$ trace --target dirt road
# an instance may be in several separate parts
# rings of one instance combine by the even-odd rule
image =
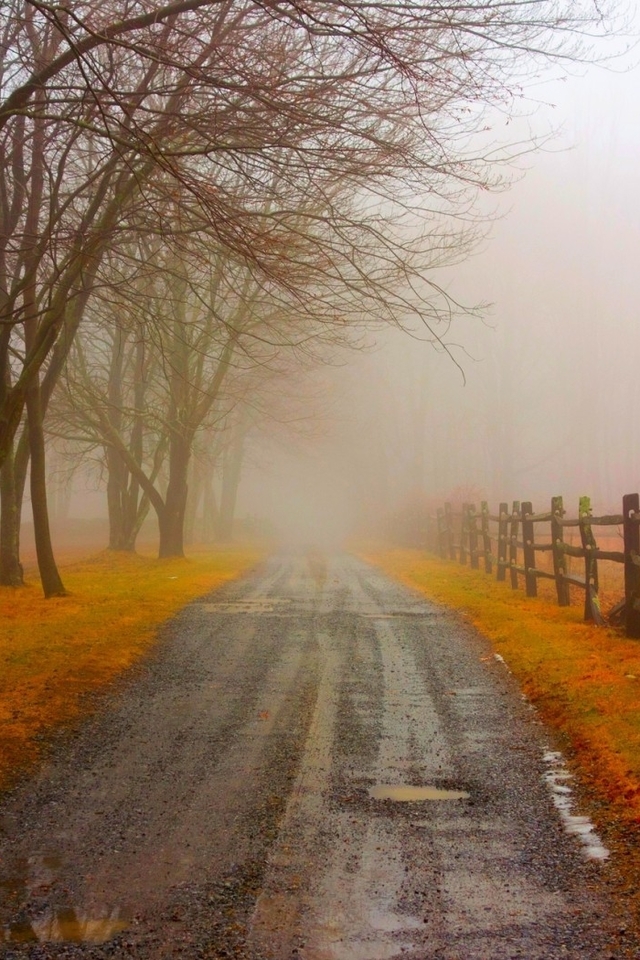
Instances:
[[[0,811],[0,956],[11,958],[214,958],[328,960],[563,958],[587,960],[638,956],[607,888],[611,863],[580,811],[571,808],[570,784],[546,732],[504,666],[472,629],[351,557],[299,553],[274,557],[256,574],[188,607],[167,627],[157,652],[76,736],[61,742],[40,774],[5,798]],[[391,788],[429,788],[419,793]]]

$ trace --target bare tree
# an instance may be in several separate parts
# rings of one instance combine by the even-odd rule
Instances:
[[[135,229],[156,229],[157,210],[170,211],[170,232],[207,230],[219,245],[292,293],[306,291],[298,306],[338,327],[341,313],[359,308],[363,319],[397,323],[411,309],[438,340],[451,307],[411,256],[419,247],[440,254],[459,249],[459,230],[442,228],[442,216],[468,210],[468,188],[491,184],[493,151],[469,146],[484,104],[498,102],[507,108],[527,56],[578,56],[580,35],[603,23],[598,3],[542,0],[504,5],[487,0],[447,5],[325,0],[274,4],[253,0],[188,0],[160,5],[141,2],[134,11],[121,0],[86,0],[63,6],[32,0],[8,0],[1,29],[0,112],[0,456],[3,519],[0,546],[13,554],[0,564],[0,575],[15,580],[19,572],[15,550],[20,481],[11,465],[16,435],[25,416],[40,566],[46,594],[63,592],[51,549],[46,507],[42,421],[49,397],[93,292],[101,284],[103,258]],[[415,227],[418,195],[431,226],[421,234]],[[345,215],[336,183],[358,198]],[[407,217],[415,224],[410,245],[400,227]],[[407,281],[401,293],[394,280],[403,271]]]
[[[50,428],[66,438],[104,446],[112,548],[133,548],[146,504],[151,503],[159,519],[161,556],[182,554],[189,467],[196,441],[216,450],[223,477],[216,523],[217,536],[229,538],[242,462],[244,437],[253,419],[264,414],[264,401],[269,390],[282,392],[282,381],[329,357],[328,352],[351,344],[352,328],[345,315],[334,327],[321,314],[313,320],[298,308],[298,298],[284,297],[278,285],[233,259],[223,250],[212,251],[198,236],[187,259],[184,245],[179,256],[166,245],[155,250],[155,260],[147,254],[143,274],[127,285],[126,298],[110,296],[95,318],[88,318],[74,344],[54,401]],[[137,298],[131,294],[137,285],[144,294]],[[106,322],[104,310],[118,315]]]
[[[160,556],[182,554],[189,463],[196,433],[209,421],[226,380],[248,363],[258,362],[255,349],[249,361],[246,340],[254,337],[260,323],[254,314],[259,286],[246,269],[231,266],[222,252],[214,257],[208,273],[189,277],[186,264],[164,249],[152,291],[146,279],[147,305],[145,315],[138,315],[135,328],[111,327],[101,334],[102,318],[87,326],[87,335],[76,339],[70,362],[59,388],[57,419],[69,424],[91,444],[98,440],[104,445],[108,468],[112,530],[117,527],[113,516],[129,502],[132,516],[139,489],[157,513],[160,532]],[[127,536],[134,539],[140,521],[139,513],[127,523]]]

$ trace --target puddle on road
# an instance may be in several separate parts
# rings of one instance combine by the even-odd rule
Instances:
[[[119,907],[107,908],[91,915],[70,905],[56,906],[45,903],[48,898],[54,896],[63,862],[61,856],[39,853],[26,858],[17,858],[11,865],[11,872],[0,877],[0,892],[6,913],[12,913],[16,919],[0,924],[0,943],[24,943],[70,942],[103,943],[130,926],[131,916]],[[32,916],[27,916],[23,906],[32,901]]]
[[[0,938],[0,942],[11,943],[81,942],[94,943],[102,943],[110,939],[128,927],[129,922],[118,915],[95,919],[74,911],[70,908],[64,908],[54,912],[50,912],[36,920],[16,922],[5,927]]]
[[[564,758],[560,752],[546,750],[543,759],[548,768],[544,778],[550,789],[554,805],[559,812],[566,832],[577,836],[583,846],[583,853],[588,859],[599,860],[609,859],[610,853],[596,832],[593,824],[589,818],[573,813],[574,807],[573,792],[567,781],[572,781],[572,776],[565,764]]]
[[[398,802],[441,801],[450,801],[470,798],[470,794],[465,791],[440,788],[431,786],[393,785],[383,784],[369,788],[369,794],[373,799],[382,800],[390,800]]]

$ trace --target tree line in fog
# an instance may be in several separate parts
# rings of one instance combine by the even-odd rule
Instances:
[[[40,574],[46,596],[64,594],[51,540],[47,498],[46,452],[51,443],[63,444],[76,460],[97,460],[105,474],[111,548],[131,551],[148,512],[157,516],[161,557],[183,554],[185,520],[198,505],[218,536],[229,536],[247,434],[263,422],[285,422],[303,396],[307,371],[360,344],[365,329],[407,325],[446,350],[449,324],[457,308],[434,279],[437,267],[464,257],[474,239],[473,194],[499,184],[499,151],[486,122],[488,108],[509,112],[533,60],[581,57],[585,37],[605,27],[597,3],[538,0],[525,4],[477,0],[446,3],[315,0],[275,3],[258,0],[178,0],[170,3],[74,0],[67,5],[7,0],[0,29],[0,584],[22,583],[19,540],[23,501],[28,484]]]

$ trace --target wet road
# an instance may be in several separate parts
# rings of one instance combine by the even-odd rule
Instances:
[[[620,935],[620,912],[608,893],[609,863],[589,825],[571,805],[571,787],[549,737],[504,666],[471,628],[352,557],[298,553],[274,557],[257,573],[189,606],[168,626],[157,652],[75,737],[57,747],[39,775],[6,797],[0,810],[0,956],[11,958],[272,958],[276,960],[382,960],[399,957],[446,960],[633,957],[639,954]]]

